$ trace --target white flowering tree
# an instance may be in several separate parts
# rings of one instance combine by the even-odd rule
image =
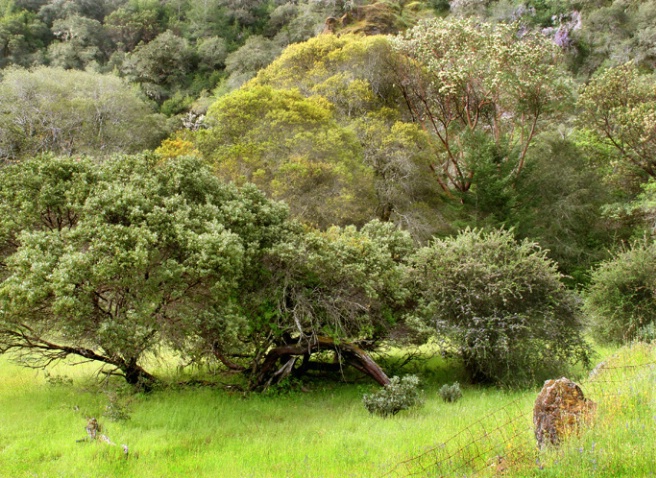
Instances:
[[[656,179],[656,88],[653,75],[641,74],[633,62],[606,70],[594,76],[582,92],[578,100],[579,112],[578,120],[581,126],[592,131],[597,140],[612,147],[618,154],[622,162],[627,163]]]
[[[569,78],[560,65],[558,48],[542,35],[522,32],[514,25],[476,23],[472,20],[430,19],[422,22],[394,41],[393,46],[404,58],[399,69],[400,86],[413,119],[435,137],[436,155],[432,168],[443,190],[448,193],[452,191],[466,192],[471,188],[475,174],[477,158],[484,156],[510,167],[504,168],[510,174],[519,174],[524,166],[528,149],[544,122],[570,94]]]

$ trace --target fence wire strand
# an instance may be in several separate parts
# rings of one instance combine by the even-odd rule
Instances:
[[[417,476],[448,477],[455,476],[464,478],[479,476],[485,471],[492,475],[504,475],[511,463],[540,463],[538,451],[533,430],[533,403],[529,404],[524,396],[509,402],[463,428],[445,441],[419,454],[398,463],[382,476],[386,478],[391,477],[412,477]],[[579,382],[585,396],[602,405],[613,398],[626,392],[626,384],[637,383],[651,376],[656,381],[656,361],[646,362],[635,365],[612,365],[612,358],[596,367],[587,379]]]

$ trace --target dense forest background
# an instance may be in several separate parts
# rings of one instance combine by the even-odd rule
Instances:
[[[4,168],[0,269],[4,350],[46,351],[45,362],[73,353],[118,367],[132,383],[150,377],[138,361],[162,342],[194,360],[212,355],[229,369],[249,372],[255,387],[311,366],[310,355],[328,348],[373,376],[378,373],[351,343],[372,351],[385,340],[419,344],[432,334],[456,346],[475,381],[502,381],[522,367],[587,360],[583,332],[591,329],[599,340],[621,341],[652,336],[656,253],[653,242],[656,160],[656,3],[651,1],[519,1],[439,0],[412,2],[205,0],[0,0],[0,159]],[[58,319],[75,345],[50,341]],[[25,283],[42,293],[26,294]]]
[[[590,264],[603,258],[612,244],[644,234],[636,227],[640,209],[632,203],[652,172],[632,156],[650,153],[621,145],[627,138],[607,138],[602,119],[589,114],[599,104],[576,103],[576,98],[596,71],[631,63],[646,83],[655,63],[651,2],[378,2],[370,3],[336,2],[120,1],[38,1],[4,0],[0,6],[0,65],[3,69],[0,156],[11,159],[42,152],[95,155],[154,148],[163,139],[191,141],[198,152],[217,163],[224,178],[250,180],[278,199],[285,199],[304,220],[322,227],[332,224],[360,224],[374,217],[398,222],[420,240],[451,233],[469,224],[515,227],[518,236],[538,239],[576,283],[585,283]],[[490,138],[483,123],[467,132],[468,151],[456,152],[467,165],[467,178],[457,183],[430,171],[443,159],[432,126],[438,118],[422,100],[390,49],[390,40],[362,35],[398,35],[426,18],[470,19],[490,25],[513,24],[517,35],[540,34],[557,48],[539,44],[558,72],[534,71],[546,87],[561,88],[526,117],[512,122],[511,128],[525,127],[533,116],[538,120],[528,139]],[[238,123],[236,116],[257,113],[242,106],[247,96],[269,109],[299,108],[300,118],[288,119],[275,137],[269,119],[242,118],[242,131],[231,130],[230,135],[267,133],[268,137],[241,139],[268,151],[248,161],[264,162],[277,157],[266,178],[252,177],[257,163],[245,175],[224,159],[234,147],[223,123]],[[304,155],[303,148],[313,148],[313,156],[331,156],[321,168],[347,168],[350,177],[333,177],[333,184],[292,191],[277,182],[276,175],[289,173],[284,163]],[[472,54],[474,40],[454,40],[454,57],[465,67],[471,81],[490,73],[466,62],[486,62],[495,52]],[[497,115],[520,114],[521,93],[509,81],[499,89],[506,97],[497,99]],[[605,105],[626,100],[608,83],[606,89],[586,94]],[[519,156],[522,173],[493,164],[509,154]],[[609,128],[632,128],[628,118],[614,118]],[[344,190],[328,201],[320,191],[336,187]],[[190,131],[207,128],[217,133],[192,138]],[[510,68],[531,68],[526,57]],[[314,140],[300,139],[300,131],[313,131]],[[498,94],[484,84],[478,94]],[[414,47],[408,36],[406,52],[412,58]],[[40,95],[30,97],[27,84]],[[257,79],[235,92],[262,70]],[[318,64],[307,65],[307,54]],[[270,93],[256,87],[274,88]]]

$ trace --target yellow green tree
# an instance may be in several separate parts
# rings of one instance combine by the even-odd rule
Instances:
[[[285,90],[264,86],[247,86],[219,99],[208,111],[206,122],[211,127],[198,133],[197,148],[211,162],[219,176],[241,184],[248,182],[254,183],[273,198],[287,200],[293,214],[305,221],[324,227],[332,224],[363,223],[373,215],[373,172],[360,161],[361,148],[354,133],[338,124],[332,104],[321,96],[306,97],[294,89]]]
[[[409,117],[403,117],[404,101],[396,82],[395,65],[399,56],[392,50],[388,37],[378,36],[370,37],[351,35],[321,35],[305,42],[289,46],[271,65],[260,71],[250,85],[265,86],[287,90],[294,89],[307,98],[321,96],[334,110],[334,118],[343,129],[353,132],[359,145],[357,161],[371,172],[375,196],[369,210],[373,217],[401,225],[417,237],[428,237],[441,227],[442,219],[435,211],[438,188],[430,174],[430,159],[434,153],[427,135],[419,126],[408,121]]]

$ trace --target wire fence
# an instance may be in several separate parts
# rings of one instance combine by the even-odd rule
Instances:
[[[540,466],[540,458],[533,429],[533,402],[525,397],[514,400],[490,412],[483,417],[467,426],[445,441],[418,455],[396,464],[384,477],[468,477],[505,474],[509,468],[520,464],[532,466]],[[587,379],[579,383],[586,398],[590,398],[600,407],[614,403],[624,395],[632,393],[638,383],[646,379],[656,383],[656,361],[647,361],[634,365],[616,365],[617,360],[610,359],[596,367]],[[643,388],[653,394],[654,386]]]

